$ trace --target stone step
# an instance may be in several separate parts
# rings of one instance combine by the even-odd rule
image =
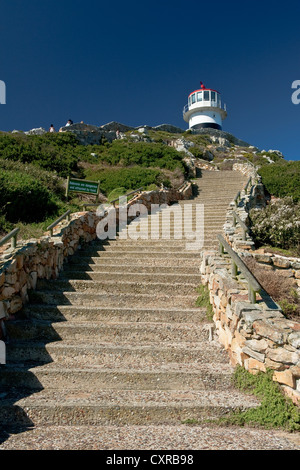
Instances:
[[[139,257],[134,257],[134,261],[130,253],[121,257],[117,256],[110,256],[108,252],[105,257],[95,256],[74,255],[69,260],[68,266],[86,265],[103,266],[122,266],[126,265],[131,266],[133,262],[138,268],[141,266],[147,268],[161,266],[173,268],[182,267],[199,267],[200,263],[200,254],[189,257],[181,257],[177,256],[173,257],[166,257],[163,253],[158,257],[150,257],[148,254],[146,258],[143,253],[143,255]]]
[[[105,247],[105,250],[91,251],[90,254],[96,256],[103,257],[102,255],[105,253],[110,254],[114,254],[117,256],[121,253],[127,254],[132,253],[143,253],[143,256],[151,256],[155,252],[155,256],[162,253],[172,254],[173,257],[179,254],[192,254],[199,257],[199,252],[195,250],[189,250],[187,244],[190,242],[184,242],[184,246],[179,247],[170,247],[167,243],[164,247],[163,244],[159,246],[151,244],[141,244],[133,246],[132,247],[133,243],[127,243],[121,244],[117,246],[109,246]],[[82,254],[88,255],[90,253],[86,251]]]
[[[196,371],[177,370],[172,364],[168,370],[162,369],[151,370],[146,368],[131,370],[123,370],[99,369],[91,367],[80,368],[76,365],[68,367],[61,367],[57,364],[51,363],[42,366],[38,365],[29,368],[21,364],[9,365],[1,371],[0,382],[0,388],[4,390],[19,387],[26,391],[33,390],[53,389],[84,390],[88,391],[101,390],[180,390],[217,390],[220,386],[224,390],[232,386],[232,369],[225,363],[215,363],[211,365],[200,365]]]
[[[156,236],[156,234],[149,231],[147,232],[137,232],[135,236],[130,235],[125,239],[121,239],[117,238],[118,245],[122,245],[122,248],[134,245],[136,248],[135,252],[141,251],[140,247],[147,248],[148,244],[153,247],[152,251],[158,253],[155,248],[159,247],[163,248],[165,244],[165,252],[167,253],[174,254],[174,248],[170,244],[177,241],[184,244],[184,253],[190,252],[199,253],[198,245],[194,245],[196,249],[191,249],[189,244],[201,240],[204,247],[214,247],[218,239],[217,236],[220,232],[220,231],[203,236],[201,232],[195,233],[184,234],[178,233],[166,233]],[[107,249],[109,250],[89,251],[79,252],[72,256],[72,258],[80,256],[93,256],[91,257],[99,256],[106,252],[106,257],[109,257],[114,250]],[[171,250],[167,250],[168,246],[170,246]],[[151,250],[149,250],[149,254],[151,254]]]
[[[125,243],[116,245],[106,246],[101,250],[93,251],[89,252],[92,254],[102,256],[103,253],[118,253],[116,254],[122,253],[135,252],[133,253],[140,252],[145,252],[148,256],[148,252],[151,256],[152,253],[172,253],[172,255],[182,253],[191,253],[191,251],[186,248],[187,243],[184,241],[182,246],[170,246],[167,242],[164,247],[162,243],[159,247],[159,245],[151,244],[153,245],[141,244],[137,245],[132,243],[132,240],[130,244],[130,242],[126,244]],[[90,254],[86,250],[83,254]]]
[[[159,266],[138,266],[125,263],[119,264],[117,263],[113,265],[105,263],[101,265],[97,264],[80,263],[65,265],[64,268],[60,275],[63,279],[64,277],[76,279],[81,278],[86,278],[83,276],[88,276],[96,274],[103,275],[103,276],[115,274],[119,276],[126,274],[127,275],[145,274],[146,275],[154,274],[161,275],[165,274],[166,275],[199,275],[199,266],[192,266],[182,267],[180,266],[172,267],[157,265]]]
[[[93,391],[67,390],[63,394],[61,390],[54,392],[41,391],[24,398],[12,395],[10,398],[1,400],[0,424],[10,423],[44,425],[112,425],[169,424],[180,424],[187,420],[193,420],[201,422],[216,418],[236,409],[244,409],[258,405],[257,400],[249,397],[245,403],[245,395],[230,389],[223,391],[205,390],[195,391],[191,390],[163,391]],[[14,406],[11,405],[14,399]]]
[[[171,211],[164,211],[159,214],[154,215],[150,214],[144,217],[138,217],[132,220],[129,225],[136,223],[141,223],[146,221],[151,222],[164,221],[166,222],[176,220],[180,220],[184,221],[185,217],[189,219],[185,220],[197,220],[202,217],[202,214],[196,210],[196,208],[191,209],[189,206],[182,206],[179,210],[174,212],[170,210]],[[204,219],[210,222],[221,220],[225,219],[225,213],[227,208],[220,208],[213,207],[210,211],[205,205],[204,210]]]
[[[196,229],[198,230],[202,229],[206,235],[212,232],[218,232],[222,231],[223,225],[225,224],[225,220],[218,222],[215,224],[204,222],[203,224],[201,220],[193,221],[192,225],[189,223],[187,224],[181,223],[177,221],[174,223],[169,224],[169,223],[152,222],[151,224],[146,222],[138,223],[133,223],[125,230],[118,232],[121,234],[128,233],[128,237],[131,233],[135,233],[139,231],[146,231],[151,229],[153,233],[161,233],[162,230],[166,231],[175,232],[180,232],[184,234],[192,231],[193,233]]]
[[[194,260],[196,256],[199,260],[199,252],[195,251],[187,250],[184,252],[176,252],[168,250],[168,251],[158,251],[154,249],[147,252],[147,259],[154,258],[160,258],[164,259],[167,257],[169,261],[171,257],[183,260],[190,259]],[[93,259],[98,253],[98,256],[104,259],[127,257],[134,258],[145,258],[145,252],[137,246],[135,250],[133,251],[124,249],[123,251],[105,251],[93,252]]]
[[[54,305],[58,306],[65,305],[81,305],[87,307],[129,307],[133,305],[137,308],[143,308],[147,309],[152,308],[194,308],[197,295],[178,295],[173,293],[169,294],[163,293],[150,294],[146,288],[145,293],[123,293],[117,292],[109,294],[71,292],[35,291],[30,294],[30,303]]]
[[[175,308],[164,308],[160,307],[140,308],[130,306],[129,308],[121,307],[105,307],[101,305],[96,307],[88,307],[80,305],[61,305],[53,306],[45,304],[37,305],[32,304],[23,308],[23,315],[28,318],[52,321],[96,321],[119,322],[156,322],[160,323],[162,320],[166,322],[187,323],[206,320],[206,308],[193,308],[187,309],[183,307],[179,309]]]
[[[139,369],[145,366],[150,367],[154,370],[163,366],[167,368],[171,364],[176,364],[177,367],[197,369],[198,365],[210,363],[215,360],[220,361],[220,353],[215,343],[207,340],[193,342],[169,342],[165,344],[161,342],[152,342],[148,344],[119,344],[115,342],[96,341],[78,342],[65,340],[52,342],[42,341],[33,341],[12,340],[7,346],[7,364],[18,363],[46,363],[55,362],[61,366],[75,364],[80,364],[80,367],[90,367],[119,369],[120,368]],[[223,362],[228,363],[227,357],[223,356]]]
[[[208,323],[185,323],[184,325],[175,323],[168,323],[161,317],[161,321],[153,323],[147,322],[140,322],[136,323],[123,321],[118,323],[114,322],[89,321],[57,322],[42,320],[27,320],[10,322],[7,329],[9,336],[17,340],[39,340],[58,341],[71,340],[75,342],[80,341],[91,341],[110,342],[115,340],[119,343],[141,344],[159,341],[165,342],[170,341],[175,342],[179,341],[190,342],[205,341],[208,337]]]
[[[192,251],[187,249],[187,243],[191,240],[187,239],[182,239],[182,237],[176,239],[170,240],[166,238],[161,238],[157,239],[151,236],[151,232],[144,232],[139,232],[144,235],[147,234],[146,240],[140,237],[136,240],[132,240],[129,235],[126,239],[119,239],[98,249],[84,250],[80,252],[83,255],[91,255],[96,256],[108,252],[126,252],[126,250],[132,252],[141,252],[145,251],[151,254],[151,253],[168,252],[172,254],[177,253],[186,253]],[[178,241],[177,245],[173,243]],[[197,250],[194,251],[196,255]],[[199,234],[197,234],[198,238]]]
[[[175,282],[171,285],[167,284],[163,281],[151,282],[134,280],[130,281],[123,280],[118,282],[115,281],[105,280],[98,281],[94,280],[76,280],[72,279],[66,280],[59,279],[57,280],[38,280],[37,287],[38,291],[42,291],[68,293],[72,292],[83,293],[112,294],[125,293],[143,294],[147,292],[149,294],[159,294],[188,295],[192,292],[196,292],[196,289],[199,287],[200,283],[197,279],[189,280],[189,282]]]
[[[152,282],[177,283],[182,282],[186,283],[193,282],[197,281],[199,286],[201,282],[201,276],[198,269],[198,274],[166,273],[160,273],[158,269],[157,272],[151,273],[128,273],[128,270],[122,273],[115,271],[111,273],[105,272],[89,272],[75,271],[65,272],[61,274],[60,279],[62,280],[67,279],[72,280],[88,280],[103,281],[101,280],[120,282],[124,281],[145,282]]]

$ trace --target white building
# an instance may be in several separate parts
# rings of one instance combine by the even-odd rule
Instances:
[[[221,130],[223,121],[227,116],[226,105],[222,105],[220,93],[215,90],[206,88],[201,81],[201,88],[190,93],[188,97],[188,103],[183,110],[183,118],[189,125],[189,129],[213,128]]]

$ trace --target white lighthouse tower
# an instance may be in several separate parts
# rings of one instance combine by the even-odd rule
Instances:
[[[206,88],[201,81],[201,88],[190,93],[188,97],[188,103],[183,110],[183,119],[189,123],[189,129],[193,129],[195,130],[205,128],[212,128],[221,130],[223,121],[227,116],[226,105],[222,106],[220,93],[217,91],[212,89]]]

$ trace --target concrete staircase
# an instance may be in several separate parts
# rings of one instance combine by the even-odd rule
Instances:
[[[37,290],[32,293],[30,304],[23,310],[23,318],[9,323],[8,364],[0,370],[0,426],[4,428],[14,426],[24,430],[28,427],[75,426],[95,426],[99,427],[129,425],[177,425],[189,421],[202,422],[216,418],[233,409],[255,406],[257,402],[232,388],[231,382],[232,369],[224,352],[215,337],[211,338],[211,322],[207,319],[205,309],[196,307],[197,288],[200,284],[199,265],[199,250],[186,249],[189,234],[187,230],[179,239],[180,216],[183,212],[196,227],[197,221],[192,209],[203,203],[205,207],[204,248],[216,247],[216,236],[222,229],[228,204],[247,181],[237,172],[203,172],[203,176],[197,180],[198,193],[192,201],[182,201],[176,205],[174,220],[170,222],[171,238],[149,238],[149,222],[154,232],[162,235],[161,219],[167,220],[169,207],[129,225],[130,231],[143,237],[136,240],[119,233],[116,239],[101,243],[97,242],[75,254],[57,281],[39,281]],[[18,435],[19,441],[27,433]]]

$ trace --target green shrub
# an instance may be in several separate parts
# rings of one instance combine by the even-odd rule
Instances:
[[[56,172],[48,171],[40,168],[36,165],[33,164],[23,163],[19,161],[3,160],[0,159],[0,172],[5,170],[24,175],[25,174],[29,175],[33,178],[37,180],[45,186],[51,192],[60,196],[61,196],[65,193],[64,184],[64,179],[58,176]]]
[[[120,140],[115,140],[110,144],[102,145],[94,149],[98,156],[98,160],[114,166],[118,165],[126,167],[133,166],[151,167],[171,170],[172,171],[179,167],[183,171],[185,171],[185,167],[182,155],[173,148],[161,143],[131,142]]]
[[[97,171],[93,170],[87,170],[85,174],[87,179],[98,181],[99,179],[101,192],[107,195],[116,188],[123,187],[126,192],[137,189],[141,187],[146,187],[151,184],[159,184],[163,179],[163,175],[159,170],[137,167],[133,167],[131,168],[115,168],[113,169],[101,168]]]
[[[274,196],[282,198],[289,196],[296,202],[300,202],[300,161],[288,162],[282,160],[278,162],[270,165],[263,165],[258,171],[262,178],[262,181],[269,193]]]
[[[233,413],[229,416],[220,420],[225,424],[248,425],[256,426],[259,425],[266,428],[282,428],[289,431],[300,431],[300,410],[290,399],[284,396],[278,384],[272,380],[273,371],[271,370],[266,373],[260,372],[254,376],[239,365],[235,370],[234,379],[234,385],[243,391],[252,393],[260,399],[260,405],[243,412],[239,411]]]
[[[0,176],[0,189],[1,213],[5,215],[6,221],[14,223],[19,221],[26,222],[35,222],[43,220],[48,216],[56,212],[58,207],[52,195],[45,185],[29,175],[11,171],[2,170]]]
[[[78,171],[78,157],[75,150],[79,145],[75,136],[71,134],[50,134],[29,136],[25,135],[0,134],[0,159],[18,161],[25,163],[31,163],[49,171],[55,171],[62,177],[67,177],[73,171]]]

